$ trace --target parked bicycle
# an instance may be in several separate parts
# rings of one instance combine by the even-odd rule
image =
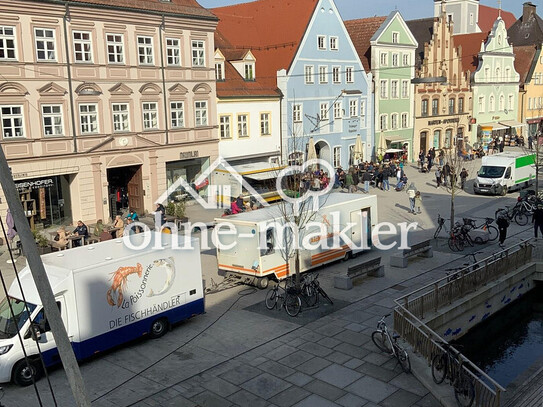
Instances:
[[[332,299],[331,299],[320,285],[320,283],[318,279],[318,275],[317,273],[311,282],[311,284],[313,289],[316,293],[316,300],[314,305],[319,303],[321,297],[325,299],[332,305],[333,305],[333,303]]]
[[[495,219],[497,220],[499,216],[506,216],[510,221],[514,221],[520,226],[525,226],[528,222],[528,216],[525,211],[521,209],[521,205],[517,204],[511,208],[510,206],[505,206],[505,208],[499,208],[495,213]]]
[[[470,218],[463,218],[464,224],[470,230],[475,230],[480,229],[489,233],[488,240],[493,241],[497,239],[499,235],[498,229],[493,225],[494,219],[487,217],[482,224],[477,225],[475,220]],[[477,243],[477,238],[475,240]]]
[[[384,320],[392,314],[387,314],[380,319],[377,324],[377,329],[372,334],[372,340],[377,347],[382,351],[397,358],[398,362],[404,371],[408,374],[411,370],[411,366],[408,352],[400,345],[398,343],[398,339],[400,335],[394,333],[391,335]]]
[[[435,355],[432,360],[432,376],[435,383],[440,385],[446,378],[453,387],[456,399],[459,407],[471,407],[475,397],[475,390],[472,378],[464,369],[460,353],[454,347],[447,343],[439,341],[437,342],[445,351]]]
[[[268,291],[265,300],[265,305],[270,310],[276,308],[279,302],[279,309],[284,308],[289,316],[294,317],[298,315],[302,306],[300,297],[296,291],[296,289],[290,281],[286,278],[285,283],[285,287],[281,287],[281,281]]]
[[[467,228],[459,222],[456,222],[453,228],[450,233],[448,241],[449,248],[453,251],[463,251],[464,247],[469,246],[474,247],[474,242],[469,234],[469,229]]]
[[[471,256],[473,261],[470,263],[463,263],[461,266],[445,269],[447,278],[447,282],[453,281],[460,277],[462,274],[466,274],[472,271],[478,270],[480,266],[476,258],[476,254],[480,254],[483,252],[474,252],[465,255],[464,258]]]
[[[318,274],[304,273],[302,276],[300,291],[300,296],[302,300],[308,307],[312,307],[316,305],[318,301],[319,294],[316,287],[317,282],[314,281],[318,279]]]
[[[438,225],[434,234],[434,238],[437,238],[443,228],[445,228],[446,233],[449,234],[449,230],[447,228],[445,224],[447,219],[441,217],[439,213],[438,212],[438,216],[437,223]]]

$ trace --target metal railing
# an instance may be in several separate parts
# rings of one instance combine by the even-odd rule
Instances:
[[[442,307],[462,298],[468,294],[478,290],[489,282],[508,273],[512,267],[518,267],[528,263],[532,257],[532,247],[526,240],[520,243],[466,267],[457,273],[457,278],[445,277],[423,287],[395,300],[397,306],[394,311],[394,329],[408,342],[413,346],[414,351],[420,353],[430,364],[433,356],[445,351],[436,341],[448,343],[422,321],[427,313],[436,312]],[[501,392],[506,390],[462,354],[458,352],[457,368],[461,368],[472,377],[475,389],[475,397],[474,406],[487,407],[500,407]]]

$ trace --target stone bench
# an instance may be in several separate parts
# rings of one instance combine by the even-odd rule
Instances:
[[[405,249],[399,252],[399,254],[390,257],[390,266],[394,267],[403,268],[407,267],[409,258],[415,256],[427,257],[428,258],[433,257],[433,250],[431,246],[431,240],[427,240],[422,242],[412,245],[410,249]]]
[[[352,289],[354,280],[365,275],[376,277],[384,277],[384,266],[380,264],[381,262],[381,257],[361,263],[356,264],[347,268],[346,272],[343,273],[334,277],[334,287],[339,289],[348,290]]]

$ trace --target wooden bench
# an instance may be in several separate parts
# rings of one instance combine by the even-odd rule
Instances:
[[[399,254],[390,257],[390,266],[394,267],[403,268],[407,267],[409,258],[415,256],[427,257],[428,258],[433,257],[433,250],[431,246],[431,240],[426,240],[411,246],[411,249],[405,249],[399,252]]]
[[[381,257],[361,263],[356,264],[347,268],[346,272],[336,276],[334,276],[334,287],[339,289],[348,290],[352,289],[354,280],[365,275],[376,277],[384,277],[384,266],[380,264],[381,262]]]

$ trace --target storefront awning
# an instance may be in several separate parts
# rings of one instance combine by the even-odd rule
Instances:
[[[259,181],[277,178],[278,174],[279,174],[280,170],[271,170],[271,171],[255,173],[248,174],[244,174],[243,177],[248,178]]]
[[[497,122],[491,122],[487,123],[482,123],[478,125],[481,127],[492,127],[492,131],[501,130],[509,128],[511,126],[506,126],[501,124]]]
[[[386,135],[388,136],[384,136],[387,141],[391,142],[395,142],[410,141],[410,138],[405,136],[397,135],[390,136]]]
[[[525,124],[518,122],[514,120],[509,120],[505,121],[499,122],[499,124],[509,127],[516,128],[525,126]]]

